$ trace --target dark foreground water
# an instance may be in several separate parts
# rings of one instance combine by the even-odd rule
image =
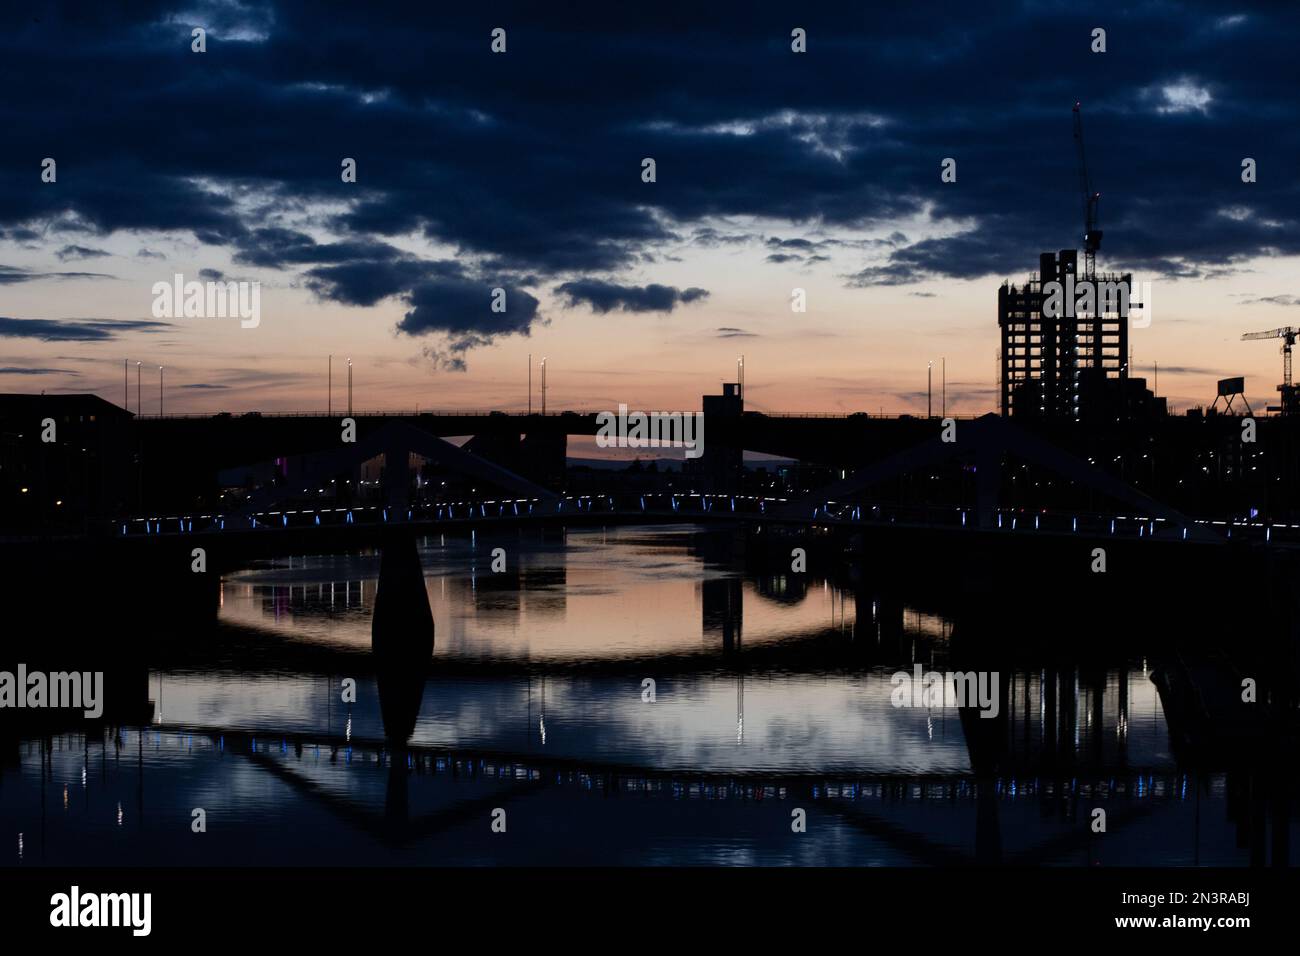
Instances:
[[[377,666],[372,653],[372,618],[380,568],[379,555],[285,557],[223,578],[216,625],[198,635],[179,632],[139,677],[143,716],[138,724],[20,736],[0,763],[0,859],[4,865],[159,864],[673,864],[948,865],[980,861],[1040,865],[1238,865],[1299,859],[1290,773],[1191,758],[1173,743],[1156,672],[1167,663],[1144,652],[1147,631],[1098,654],[1061,647],[999,656],[998,717],[953,705],[893,706],[891,676],[900,670],[980,667],[981,651],[999,636],[928,599],[844,567],[830,580],[747,563],[733,534],[678,526],[515,534],[497,540],[429,538],[417,542],[436,638],[426,677],[420,665]],[[494,547],[506,549],[506,573],[491,572]],[[203,810],[207,832],[194,832],[195,809]],[[1091,825],[1098,809],[1106,811],[1104,834]],[[345,680],[355,681],[355,700],[344,701]]]

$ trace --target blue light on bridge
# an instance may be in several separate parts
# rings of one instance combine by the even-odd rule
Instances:
[[[318,512],[314,517],[314,523],[316,526],[320,526],[320,516]]]
[[[1076,515],[1072,519],[1072,531],[1077,532],[1077,528],[1078,520]]]
[[[640,505],[643,512],[646,510],[646,506],[645,497],[641,495],[640,500]]]
[[[1113,535],[1115,532],[1115,519],[1112,519],[1110,523],[1110,533]]]
[[[282,514],[282,526],[287,527],[288,522],[287,519],[287,514]]]

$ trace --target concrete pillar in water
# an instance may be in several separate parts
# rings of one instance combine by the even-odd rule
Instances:
[[[385,735],[390,744],[403,748],[413,732],[419,711],[434,645],[434,626],[414,534],[406,529],[394,528],[389,530],[381,544],[382,555],[379,583],[375,598],[372,626],[372,645]]]

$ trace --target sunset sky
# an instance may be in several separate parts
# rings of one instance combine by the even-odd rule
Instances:
[[[1083,216],[1070,110],[1082,100],[1090,174],[1102,196],[1100,265],[1151,283],[1152,326],[1133,331],[1134,375],[1160,365],[1159,390],[1176,409],[1211,401],[1217,378],[1244,373],[1252,406],[1274,402],[1282,365],[1275,342],[1238,342],[1241,333],[1300,323],[1295,41],[1300,11],[1273,4],[1132,3],[1084,14],[1076,3],[952,5],[945,15],[899,3],[883,11],[787,4],[698,5],[685,14],[632,3],[601,15],[548,5],[391,12],[382,4],[301,2],[90,5],[32,2],[0,11],[6,95],[0,103],[0,391],[94,392],[122,404],[124,359],[130,363],[129,405],[136,411],[135,362],[144,363],[144,414],[158,412],[158,365],[165,365],[167,412],[325,409],[327,356],[333,352],[336,408],[352,357],[357,409],[525,408],[529,357],[548,360],[548,409],[694,408],[746,359],[748,408],[788,412],[924,411],[927,362],[947,359],[948,411],[971,415],[996,408],[997,286],[1035,271],[1038,252],[1079,246]],[[244,329],[237,318],[154,318],[152,285],[174,276],[261,282],[261,325]],[[343,158],[357,159],[357,182],[340,181]],[[807,30],[807,53],[791,52],[793,28]],[[957,159],[957,182],[940,182],[944,158]],[[193,27],[206,28],[206,53],[191,51]],[[1244,157],[1256,159],[1258,182],[1242,183]],[[506,289],[506,312],[490,310],[492,288]],[[41,182],[43,158],[57,160],[57,181]],[[806,289],[807,312],[791,312],[793,289]],[[642,182],[643,158],[655,158],[657,182]],[[1106,53],[1091,52],[1095,27],[1106,29]],[[490,50],[495,27],[506,30],[506,53]]]

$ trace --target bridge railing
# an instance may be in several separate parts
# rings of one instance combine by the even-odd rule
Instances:
[[[807,514],[791,514],[786,498],[745,495],[661,492],[569,495],[557,499],[503,498],[420,503],[401,508],[378,505],[300,507],[246,512],[135,516],[118,521],[112,531],[119,537],[346,527],[407,523],[460,525],[562,517],[677,517],[684,521],[707,519],[754,520],[784,526],[816,525],[842,527],[890,525],[918,529],[980,530],[978,513],[969,506],[829,501],[808,506]],[[1189,519],[1184,523],[1143,515],[1003,507],[992,511],[986,531],[1010,535],[1076,535],[1092,538],[1150,539],[1154,541],[1241,540],[1271,545],[1300,545],[1300,525],[1274,524],[1242,520]]]

